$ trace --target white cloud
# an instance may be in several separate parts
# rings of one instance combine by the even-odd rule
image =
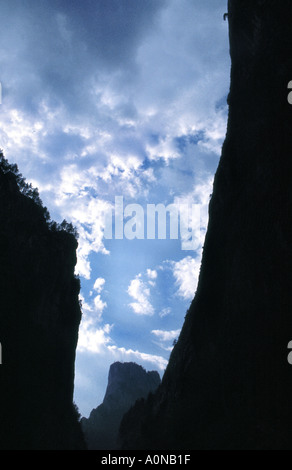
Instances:
[[[157,277],[157,271],[155,270],[147,269],[146,274],[148,278],[148,284],[153,287],[155,287],[156,283],[155,281]]]
[[[188,192],[179,196],[175,196],[174,203],[180,204],[178,203],[189,205],[196,204],[206,206],[209,204],[210,196],[213,190],[213,182],[214,176],[209,174],[208,175],[204,175],[204,177],[197,181],[193,188]],[[205,225],[206,227],[206,222]]]
[[[164,139],[157,144],[155,145],[147,145],[146,149],[149,159],[154,160],[161,158],[163,158],[167,163],[169,159],[173,159],[181,157],[180,156],[178,149],[175,147],[173,139],[174,135],[169,135]]]
[[[157,342],[152,341],[156,344],[162,349],[166,351],[171,351],[173,348],[173,341],[178,338],[178,337],[180,333],[180,329],[176,330],[170,330],[172,331],[164,330],[152,330],[151,333],[157,337],[159,341]],[[172,344],[171,345],[167,345],[171,340]]]
[[[178,288],[177,294],[185,300],[192,300],[194,296],[196,290],[200,268],[201,263],[201,259],[192,258],[191,256],[187,256],[179,261],[171,261],[169,262],[172,269],[173,275],[175,279],[176,284]]]
[[[171,312],[171,308],[169,307],[165,307],[167,308],[163,308],[159,313],[159,315],[161,318],[165,318],[164,317],[169,315]]]
[[[107,307],[107,303],[101,299],[101,295],[99,294],[89,301],[86,301],[83,295],[79,293],[79,298],[81,302],[83,315],[82,318],[82,323],[84,319],[85,324],[91,325],[92,321],[99,321],[101,320],[104,309]]]
[[[150,316],[154,314],[154,309],[149,299],[150,295],[150,290],[148,286],[143,282],[139,276],[131,281],[127,291],[128,293],[136,302],[132,302],[129,304],[135,313],[139,315],[148,315]]]
[[[168,361],[164,358],[160,356],[141,352],[136,350],[135,351],[131,349],[127,349],[123,347],[118,347],[114,345],[112,346],[108,346],[108,349],[112,352],[115,359],[116,360],[131,361],[140,362],[140,361],[148,363],[162,371],[166,368]]]
[[[176,330],[172,330],[170,331],[164,330],[152,330],[152,334],[153,334],[157,337],[162,341],[170,341],[176,339],[180,333],[180,329]]]
[[[208,222],[208,208],[211,192],[212,194],[213,182],[213,176],[208,176],[202,181],[197,183],[191,191],[185,194],[183,194],[174,198],[174,203],[178,208],[180,215],[180,231],[181,245],[183,250],[192,250],[197,252],[197,254],[201,255],[202,247],[204,243]]]
[[[149,279],[153,280],[157,278],[157,271],[155,270],[147,269],[147,275]]]
[[[92,305],[91,305],[87,302],[81,292],[79,295],[79,300],[81,301],[83,316],[87,314],[91,314],[94,310]]]
[[[63,204],[61,210],[62,214],[68,213],[69,219],[77,228],[79,235],[78,243],[77,260],[76,272],[85,278],[90,279],[92,267],[89,259],[90,253],[101,253],[106,255],[110,254],[104,244],[104,232],[106,225],[107,215],[112,209],[112,205],[106,201],[96,198],[90,198],[90,191],[86,197],[77,197]]]
[[[102,327],[97,328],[92,318],[86,318],[82,319],[79,330],[78,344],[77,349],[81,352],[87,351],[93,353],[100,353],[104,346],[112,342],[109,334],[112,328],[112,325],[106,324]]]
[[[101,317],[101,315],[104,309],[107,305],[107,303],[103,301],[102,300],[100,295],[98,294],[94,299],[94,303],[96,311],[98,312]]]
[[[105,279],[100,277],[98,278],[97,278],[94,284],[93,289],[97,291],[98,293],[102,293],[101,292],[103,288],[105,283]]]

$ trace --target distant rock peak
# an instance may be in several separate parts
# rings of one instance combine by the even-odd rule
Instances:
[[[103,403],[91,411],[89,418],[83,418],[81,422],[87,445],[89,449],[99,449],[108,450],[117,448],[117,440],[119,428],[123,415],[133,406],[137,400],[145,398],[150,394],[156,391],[161,381],[158,371],[147,371],[141,366],[133,362],[115,362],[110,367],[108,377],[108,383]]]

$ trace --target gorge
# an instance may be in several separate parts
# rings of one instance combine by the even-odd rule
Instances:
[[[124,417],[121,428],[121,436],[124,449],[228,449],[291,449],[292,395],[292,372],[287,360],[287,345],[292,337],[292,131],[292,109],[287,100],[287,87],[292,75],[292,6],[290,1],[284,0],[280,3],[273,0],[228,0],[228,15],[231,64],[231,81],[228,99],[229,109],[227,132],[213,186],[213,193],[209,207],[209,223],[205,241],[198,288],[185,320],[179,339],[173,350],[161,384],[154,396],[143,404],[139,403]]]

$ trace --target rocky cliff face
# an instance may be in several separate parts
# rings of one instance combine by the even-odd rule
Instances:
[[[131,406],[135,405],[136,400],[146,398],[149,393],[154,393],[160,384],[160,377],[157,371],[146,372],[141,366],[134,363],[125,363],[115,362],[110,368],[108,378],[108,383],[103,403],[91,412],[89,418],[82,418],[82,426],[87,444],[89,450],[96,449],[107,450],[118,449],[117,437],[121,420],[125,412],[129,410]]]
[[[10,165],[0,154],[0,340],[2,347],[2,363],[0,367],[0,449],[79,449],[85,447],[73,400],[74,372],[75,351],[81,314],[78,300],[79,288],[79,280],[74,277],[77,242],[74,235],[65,230],[56,229],[56,224],[48,222],[48,213],[41,203],[36,191],[27,185],[15,167]]]
[[[162,449],[292,449],[292,370],[287,361],[287,345],[292,337],[292,108],[287,101],[287,84],[292,78],[292,1],[254,0],[229,0],[228,13],[230,39],[231,75],[228,127],[221,158],[214,182],[214,189],[209,209],[209,224],[205,242],[200,277],[197,291],[184,323],[180,337],[171,355],[169,364],[157,393],[144,404],[139,404],[127,414],[122,423],[123,448]]]

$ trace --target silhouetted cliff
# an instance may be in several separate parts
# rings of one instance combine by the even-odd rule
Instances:
[[[147,372],[140,366],[133,362],[125,363],[115,362],[110,367],[108,378],[108,383],[103,403],[91,412],[89,418],[82,418],[81,422],[88,449],[93,449],[110,450],[118,448],[117,440],[120,423],[123,416],[138,399],[146,398],[149,393],[155,392],[160,383],[160,377],[157,371]]]
[[[292,2],[288,0],[232,0],[228,2],[231,66],[228,127],[221,158],[215,177],[213,194],[209,208],[209,223],[205,242],[198,288],[185,320],[178,342],[174,348],[166,371],[157,393],[145,405],[139,404],[127,414],[122,423],[123,448],[131,449],[292,449],[292,370],[287,361],[287,344],[292,338],[292,106],[287,103],[287,84],[292,78]]]
[[[80,287],[79,281],[74,275],[77,243],[72,226],[65,222],[59,226],[51,221],[47,210],[43,207],[37,191],[27,184],[18,171],[16,165],[9,165],[1,153],[0,158],[0,340],[2,347],[2,363],[0,367],[0,449],[83,449],[84,443],[77,411],[73,401],[74,371],[75,351],[81,314],[78,298]]]

